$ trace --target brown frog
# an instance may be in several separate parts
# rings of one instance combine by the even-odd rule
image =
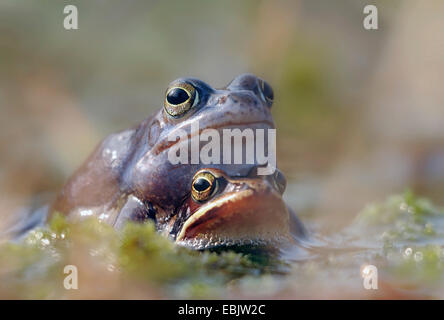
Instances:
[[[95,150],[64,186],[49,210],[49,218],[55,211],[71,217],[95,216],[119,229],[127,221],[154,221],[158,230],[183,243],[212,243],[253,240],[279,238],[269,235],[281,232],[287,238],[290,232],[297,236],[303,235],[303,227],[292,213],[288,211],[280,196],[283,190],[276,190],[271,187],[282,175],[278,170],[270,177],[251,177],[260,163],[240,164],[174,164],[169,161],[168,152],[177,142],[169,140],[168,136],[179,130],[185,130],[189,139],[192,135],[191,124],[198,122],[200,133],[205,129],[214,129],[221,133],[223,129],[232,128],[270,129],[275,128],[271,113],[273,90],[267,82],[251,74],[237,76],[225,89],[215,89],[200,80],[192,78],[183,78],[173,81],[166,91],[163,108],[133,128],[107,137]],[[200,192],[195,182],[207,183],[198,179],[203,174],[212,188],[207,199],[196,198],[196,191]],[[216,240],[212,241],[203,241],[204,234]],[[218,215],[217,223],[206,214]]]
[[[165,229],[172,230],[177,243],[186,245],[195,248],[204,248],[225,245],[260,245],[290,243],[296,239],[305,237],[305,229],[291,210],[289,210],[282,199],[282,195],[285,191],[286,181],[282,173],[278,170],[272,175],[264,176],[258,176],[255,169],[246,177],[229,177],[221,169],[205,168],[198,171],[194,176],[190,185],[190,194],[180,207],[178,213],[171,221],[172,227]]]

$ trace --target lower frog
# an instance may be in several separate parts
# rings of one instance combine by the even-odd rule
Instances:
[[[283,174],[277,169],[273,175],[265,176],[257,176],[255,168],[247,177],[231,177],[219,169],[205,168],[198,171],[190,181],[189,194],[177,210],[178,214],[166,221],[157,225],[157,229],[173,238],[177,243],[199,249],[221,246],[244,245],[277,245],[301,240],[306,237],[306,232],[304,227],[292,210],[287,207],[282,198],[286,185],[286,180]]]

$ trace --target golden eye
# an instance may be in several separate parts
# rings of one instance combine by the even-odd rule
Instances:
[[[174,117],[180,117],[189,110],[192,106],[197,104],[198,100],[198,94],[195,88],[191,85],[185,82],[181,83],[175,84],[168,89],[165,98],[164,107],[166,112],[170,115]]]
[[[194,200],[198,202],[202,202],[210,198],[214,193],[216,189],[217,185],[217,180],[214,175],[208,172],[198,172],[194,177],[192,183],[192,196]]]
[[[274,99],[274,93],[272,88],[266,81],[262,80],[260,81],[261,85],[261,90],[263,95],[267,102],[272,103]]]

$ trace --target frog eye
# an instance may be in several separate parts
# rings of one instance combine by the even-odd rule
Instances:
[[[198,172],[194,177],[192,183],[192,198],[198,202],[202,202],[208,200],[214,193],[217,188],[217,180],[214,175],[208,172]]]
[[[170,115],[174,117],[180,117],[185,113],[193,106],[197,104],[198,100],[198,94],[196,89],[190,84],[183,82],[185,83],[179,83],[172,86],[168,89],[165,98],[164,107],[166,112]]]
[[[273,179],[274,186],[280,194],[283,194],[286,188],[287,183],[286,179],[284,175],[281,171],[277,170],[276,170],[274,174],[272,179]]]
[[[267,102],[271,104],[273,101],[274,97],[274,93],[272,88],[266,81],[262,80],[260,82],[261,87],[261,91],[266,101]]]

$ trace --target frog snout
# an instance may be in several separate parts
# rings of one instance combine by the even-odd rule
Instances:
[[[247,90],[256,91],[259,87],[259,78],[252,74],[242,74],[233,79],[227,88],[231,90]]]
[[[244,90],[244,91],[233,92],[229,92],[225,94],[219,98],[219,104],[227,104],[231,105],[236,104],[240,106],[245,106],[260,107],[263,105],[262,104],[258,97],[255,95],[250,91],[248,91]]]
[[[271,107],[273,103],[274,96],[272,87],[265,81],[259,78],[252,74],[242,74],[234,79],[227,87],[227,89],[234,93],[243,92],[250,92],[254,94],[258,98],[269,107]]]

